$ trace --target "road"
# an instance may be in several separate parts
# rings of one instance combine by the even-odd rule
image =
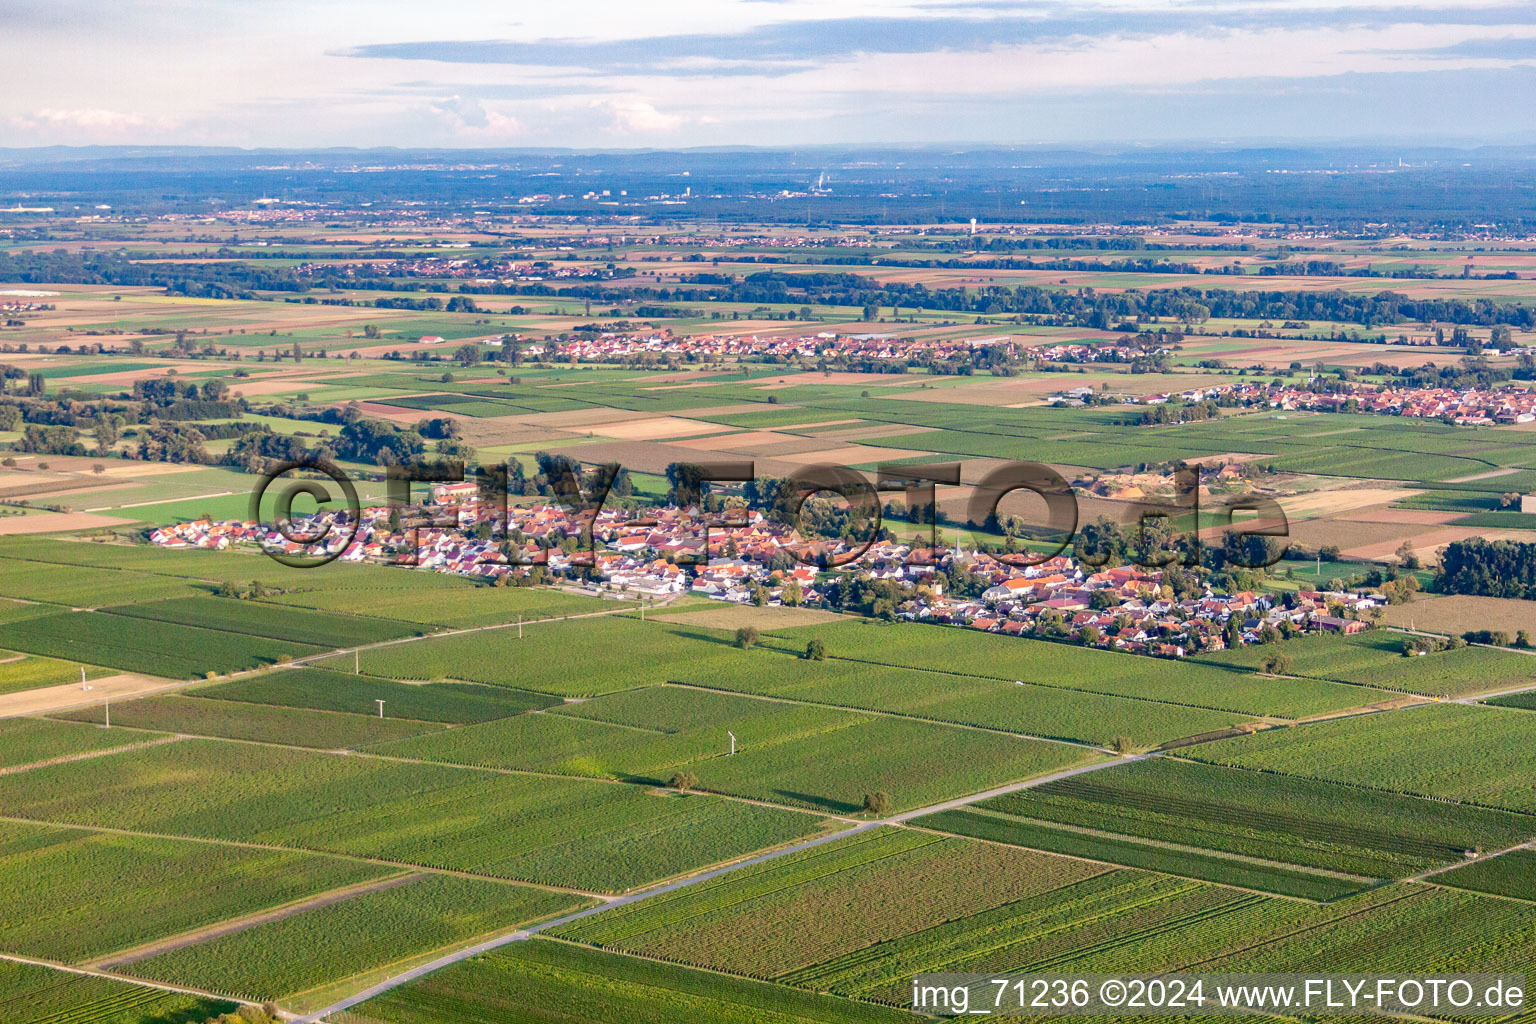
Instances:
[[[619,907],[636,903],[692,886],[750,867],[855,835],[878,827],[900,825],[922,816],[948,810],[1090,772],[1143,760],[1159,755],[1154,752],[1093,763],[1022,781],[856,825],[639,892],[615,898],[602,904],[487,940],[444,956],[386,979],[358,993],[313,1013],[296,1019],[301,1024],[316,1024],[330,1014],[337,1013],[448,966],[512,943],[526,940],[538,933]]]

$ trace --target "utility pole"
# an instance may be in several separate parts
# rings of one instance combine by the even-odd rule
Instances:
[[[104,728],[110,728],[110,697],[104,697]]]
[[[80,668],[80,677],[81,687],[83,691],[89,689],[86,683],[86,671],[83,665]]]
[[[380,717],[381,721],[384,717],[384,710],[385,700],[381,699],[375,699],[378,706],[379,719]]]
[[[520,640],[523,639],[522,618],[521,612],[518,616],[518,636]]]
[[[730,739],[730,752],[731,756],[734,756],[736,749],[736,738],[733,732],[728,731],[728,735]]]
[[[360,674],[360,653],[356,648],[354,651],[354,674]]]

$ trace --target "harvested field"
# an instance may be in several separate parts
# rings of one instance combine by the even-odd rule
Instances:
[[[18,535],[105,528],[136,522],[133,520],[84,512],[68,513],[54,513],[50,512],[33,515],[0,517],[0,535]]]
[[[1422,491],[1380,487],[1352,487],[1342,489],[1322,490],[1279,498],[1279,502],[1288,516],[1299,518],[1323,517],[1367,508],[1414,496]]]
[[[1422,532],[1411,537],[1411,544],[1414,552],[1423,563],[1436,565],[1439,560],[1439,549],[1453,542],[1475,538],[1494,540],[1506,540],[1528,543],[1536,542],[1536,532],[1517,530],[1493,530],[1476,527],[1450,527]],[[1383,541],[1343,549],[1343,555],[1350,557],[1372,559],[1381,559],[1391,557],[1401,543],[1400,539]]]
[[[120,673],[90,680],[90,690],[83,690],[78,683],[38,688],[0,695],[0,718],[50,713],[100,703],[108,699],[115,700],[131,698],[180,685],[176,681],[135,673]]]
[[[726,630],[734,630],[741,627],[752,626],[764,631],[776,629],[815,625],[823,623],[845,621],[847,617],[838,613],[816,609],[787,607],[722,605],[721,607],[664,615],[650,616],[658,621]]]
[[[705,423],[680,417],[666,416],[647,419],[624,421],[606,425],[598,432],[603,436],[621,440],[650,440],[676,438],[702,434],[716,434],[730,429],[718,424]]]
[[[1513,636],[1521,630],[1536,630],[1536,602],[1511,599],[1462,595],[1422,596],[1409,604],[1389,606],[1382,619],[1387,624],[1406,628],[1412,625],[1420,629],[1453,634],[1476,630],[1504,631]]]

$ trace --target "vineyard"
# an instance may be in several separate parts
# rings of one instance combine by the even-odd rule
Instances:
[[[1390,714],[1316,723],[1304,729],[1270,731],[1189,748],[1185,755],[1206,762],[1318,779],[1383,790],[1455,800],[1536,814],[1536,783],[1523,770],[1530,762],[1530,731],[1526,717],[1517,712],[1453,704],[1434,704]],[[1528,826],[1536,836],[1536,816]]]
[[[598,599],[546,590],[483,587],[437,573],[414,573],[407,569],[381,570],[392,575],[442,581],[437,585],[380,591],[372,586],[342,586],[343,580],[325,581],[327,589],[282,595],[271,600],[282,605],[400,620],[411,623],[464,629],[516,620],[520,614],[526,621],[558,617],[612,608],[612,604]],[[329,565],[310,575],[322,576],[331,572],[335,565]]]
[[[529,1007],[559,1006],[568,1019],[635,1024],[719,1024],[725,1020],[745,1024],[903,1024],[912,1018],[904,1012],[758,982],[536,939],[477,957],[378,997],[335,1018],[339,1024],[442,1024],[447,1021],[508,1022],[524,1019]]]
[[[918,818],[916,824],[948,833],[1151,871],[1156,871],[1220,884],[1314,900],[1331,900],[1359,889],[1370,880],[1343,878],[1193,851],[1183,847],[1163,845],[1044,824],[990,810],[960,808]]]
[[[1177,761],[1162,756],[1106,772],[1059,781],[987,801],[977,806],[1017,816],[1368,877],[1387,878],[1460,860],[1465,852],[1479,848],[1502,848],[1529,838],[1532,818],[1512,813],[1358,789],[1325,782]]]
[[[876,830],[732,873],[728,876],[558,928],[553,934],[573,940],[754,977],[778,978],[870,945],[930,929],[947,921],[1037,897],[1106,871],[1100,866],[1003,847],[916,833]]]
[[[14,817],[121,828],[167,835],[246,841],[365,857],[596,891],[618,891],[819,831],[816,817],[705,797],[652,796],[641,788],[593,782],[483,773],[445,766],[396,762],[261,746],[242,746],[236,759],[224,741],[186,740],[97,759],[60,764],[0,778],[0,803]]]
[[[111,608],[114,613],[139,618],[293,642],[327,649],[356,646],[418,634],[422,630],[409,624],[355,615],[337,614],[289,608],[256,601],[243,601],[212,597],[192,597]]]
[[[163,1024],[206,1020],[235,1009],[237,1004],[227,1001],[175,993],[92,976],[64,974],[46,967],[0,960],[0,1018],[11,1024]]]
[[[62,713],[58,717],[77,722],[104,723],[109,713],[114,727],[119,726],[201,736],[278,743],[331,750],[351,748],[417,735],[442,728],[429,723],[379,718],[375,715],[328,712],[192,698],[172,695],[121,702],[109,710],[98,706]]]
[[[318,652],[319,648],[223,631],[166,623],[147,629],[141,620],[104,612],[68,612],[14,622],[0,627],[0,647],[173,678],[186,678],[210,672],[232,672]]]
[[[1536,892],[1536,850],[1520,849],[1490,859],[1473,863],[1433,877],[1437,884],[1520,899],[1529,901]]]
[[[390,874],[390,869],[355,861],[283,851],[256,850],[176,840],[84,832],[80,830],[0,822],[0,882],[11,899],[27,901],[28,915],[10,915],[0,922],[0,951],[76,963],[228,919]]]
[[[1188,660],[1164,661],[1025,638],[1006,637],[968,629],[936,627],[917,628],[854,622],[792,631],[796,639],[813,633],[823,638],[832,657],[893,666],[902,666],[1049,686],[1094,693],[1188,705],[1240,714],[1297,718],[1360,706],[1389,696],[1372,690],[1318,679],[1275,679]]]
[[[24,718],[0,719],[0,768],[11,768],[96,751],[112,749],[156,739],[160,734],[136,732],[110,732],[81,725]]]
[[[370,892],[126,965],[122,970],[134,976],[260,1000],[279,998],[324,985],[332,985],[359,974],[404,961],[450,944],[456,944],[589,904],[564,894],[505,884],[438,875]]]
[[[1280,643],[1196,656],[1195,661],[1210,665],[1254,669],[1271,654],[1282,654],[1292,660],[1288,672],[1294,675],[1364,684],[1382,689],[1458,697],[1536,682],[1536,659],[1514,652],[1469,646],[1419,657],[1403,657],[1404,635],[1386,630],[1373,630],[1347,637],[1301,637]]]
[[[376,711],[376,700],[385,699],[387,715],[392,718],[459,724],[477,723],[558,705],[559,699],[503,687],[446,683],[428,685],[410,685],[375,677],[305,667],[278,671],[259,676],[186,691],[187,696],[216,700],[359,714]]]

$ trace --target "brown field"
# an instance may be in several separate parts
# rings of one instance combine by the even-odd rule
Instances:
[[[1410,541],[1414,552],[1424,564],[1438,564],[1440,548],[1453,542],[1474,538],[1481,538],[1489,540],[1509,540],[1524,543],[1536,543],[1536,531],[1449,527],[1438,529],[1432,528],[1411,536]],[[1401,539],[1366,544],[1350,549],[1344,549],[1343,554],[1349,557],[1376,559],[1390,558],[1401,543]]]
[[[1453,634],[1477,630],[1495,630],[1508,632],[1512,636],[1520,630],[1536,630],[1536,602],[1512,599],[1460,595],[1422,596],[1407,604],[1391,606],[1385,610],[1383,621],[1390,625]]]
[[[779,629],[842,621],[848,618],[840,613],[806,608],[786,607],[722,605],[718,607],[654,616],[657,621],[726,630],[750,626],[763,630]]]
[[[1338,546],[1346,556],[1354,558],[1390,558],[1405,539],[1410,541],[1434,528],[1425,526],[1354,522],[1336,519],[1313,519],[1299,522],[1293,520],[1289,526],[1289,535],[1294,542],[1313,548],[1331,545]],[[1368,553],[1379,549],[1379,554]]]
[[[619,440],[653,440],[678,438],[701,434],[717,434],[732,429],[719,424],[707,423],[674,416],[663,416],[647,419],[624,421],[602,426],[601,435]]]
[[[1463,516],[1462,512],[1441,511],[1422,509],[1372,508],[1337,516],[1338,520],[1357,522],[1434,526],[1449,523]]]
[[[1293,518],[1311,518],[1333,516],[1413,496],[1423,492],[1418,490],[1378,487],[1350,487],[1346,488],[1322,490],[1278,498],[1279,503],[1287,515]]]
[[[0,718],[42,714],[101,703],[106,697],[115,700],[141,696],[153,692],[183,686],[180,682],[134,673],[121,673],[90,680],[90,691],[82,690],[78,682],[26,690],[0,695]]]
[[[0,517],[0,535],[9,536],[104,528],[137,522],[133,520],[81,512],[61,513],[57,511],[27,515]]]

